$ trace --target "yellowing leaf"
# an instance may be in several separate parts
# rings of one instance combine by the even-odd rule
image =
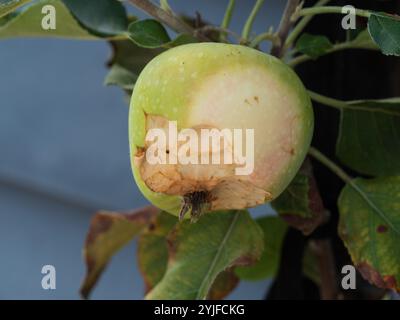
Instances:
[[[80,291],[83,297],[87,298],[102,272],[113,255],[137,235],[144,230],[159,210],[153,207],[146,207],[126,214],[115,212],[108,212],[102,211],[98,213],[93,217],[86,240],[84,251],[84,255],[87,271],[85,278]]]
[[[339,232],[351,256],[354,263],[363,276],[373,284],[379,287],[400,291],[400,175],[391,177],[383,177],[369,180],[359,178],[354,180],[343,189],[338,202],[340,214]]]

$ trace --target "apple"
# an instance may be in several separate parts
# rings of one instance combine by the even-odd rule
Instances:
[[[246,46],[216,43],[198,43],[183,45],[166,51],[149,62],[138,78],[132,94],[129,116],[129,136],[131,161],[134,177],[139,188],[146,198],[161,209],[183,218],[188,210],[195,221],[203,212],[233,209],[242,209],[257,206],[277,198],[295,176],[307,153],[313,133],[313,112],[310,98],[302,83],[294,71],[277,58]]]

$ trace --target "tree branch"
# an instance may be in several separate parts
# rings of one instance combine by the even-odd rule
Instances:
[[[210,41],[208,38],[201,34],[196,32],[192,27],[187,24],[170,13],[157,6],[148,0],[128,0],[128,2],[140,9],[146,13],[172,29],[178,33],[182,33],[189,34],[197,38],[202,41]]]
[[[293,23],[291,20],[292,16],[299,4],[300,0],[288,0],[277,32],[277,37],[279,40],[274,45],[271,50],[271,54],[279,58],[281,58],[284,52],[283,51],[285,41],[291,28]]]

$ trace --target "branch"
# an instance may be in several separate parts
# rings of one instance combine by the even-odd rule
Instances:
[[[140,9],[146,13],[169,27],[173,30],[178,33],[182,33],[189,34],[197,38],[202,41],[211,41],[206,37],[200,33],[196,33],[194,29],[190,26],[170,13],[155,5],[151,1],[147,0],[128,0],[128,2]]]
[[[277,32],[277,37],[279,40],[274,45],[271,50],[271,54],[279,58],[281,58],[284,52],[284,44],[291,28],[293,23],[291,19],[292,16],[295,12],[299,4],[300,0],[288,0]]]

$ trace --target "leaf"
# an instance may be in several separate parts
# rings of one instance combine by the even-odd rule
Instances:
[[[159,210],[150,206],[125,214],[114,212],[109,212],[101,211],[94,216],[91,222],[84,249],[84,254],[87,270],[85,278],[80,290],[83,297],[87,298],[102,272],[113,255],[143,230],[150,222],[153,217]]]
[[[373,284],[382,288],[394,289],[400,292],[400,175],[390,177],[382,177],[368,180],[359,178],[346,185],[340,195],[338,203],[340,215],[339,232],[351,256],[354,263],[362,275]]]
[[[263,247],[263,237],[261,229],[246,211],[227,211],[223,212],[215,212],[205,215],[196,223],[185,221],[181,222],[168,237],[169,251],[169,258],[167,270],[163,278],[145,298],[149,299],[203,299],[207,298],[210,288],[219,274],[226,269],[235,265],[244,265],[256,261],[260,257]]]
[[[105,86],[106,85],[116,85],[124,89],[128,90],[132,90],[136,81],[138,76],[126,69],[117,64],[116,64],[111,67],[111,68],[104,81]]]
[[[382,51],[386,55],[391,55],[400,56],[400,17],[396,15],[392,15],[381,13],[373,12],[369,18],[368,23],[368,30],[372,38]]]
[[[25,4],[26,4],[32,1],[33,0],[0,0],[0,17],[2,17],[14,11]]]
[[[309,56],[315,59],[323,55],[330,50],[333,46],[329,39],[325,36],[317,35],[312,35],[305,32],[299,39],[296,44],[296,49],[300,52]]]
[[[81,39],[95,39],[97,38],[82,27],[69,11],[62,1],[58,0],[41,0],[23,8],[19,12],[12,16],[7,18],[4,23],[0,23],[0,38],[21,37],[57,37]],[[41,25],[43,15],[41,11],[44,5],[53,5],[56,11],[56,20],[57,22],[55,30],[44,30]]]
[[[220,273],[215,280],[211,288],[207,297],[208,300],[222,300],[230,293],[234,290],[239,282],[239,280],[232,268],[230,268]]]
[[[157,48],[162,46],[171,41],[171,40],[165,29],[162,24],[155,20],[149,19],[134,22],[129,25],[128,30],[128,36],[133,42],[139,46],[146,48]]]
[[[166,271],[168,260],[168,255],[167,236],[176,224],[178,221],[176,217],[170,214],[161,211],[160,214],[156,216],[154,220],[148,227],[147,231],[141,234],[138,241],[138,251],[137,251],[139,267],[144,278],[146,294],[160,282]],[[234,274],[231,269],[227,271],[224,271],[218,275],[209,293],[208,299],[222,299],[234,289],[238,282],[238,278]]]
[[[400,99],[389,99],[385,100],[372,100],[356,101],[348,104],[347,108],[342,108],[341,115],[339,135],[336,147],[336,154],[341,161],[352,169],[362,173],[375,176],[380,175],[395,175],[400,174]]]
[[[165,47],[170,48],[175,47],[186,44],[193,43],[197,43],[198,41],[197,39],[190,35],[186,34],[179,34],[175,39],[165,45]]]
[[[181,34],[177,36],[174,40],[171,40],[164,27],[158,21],[149,19],[134,22],[129,25],[128,30],[128,35],[131,40],[137,45],[144,48],[154,49],[163,47],[164,48],[170,48],[185,44],[191,43],[198,42],[198,40],[192,36],[187,34]]]
[[[96,34],[108,36],[113,35],[118,35],[126,32],[128,25],[128,20],[125,8],[120,1],[116,0],[62,0],[79,22],[89,30]]]
[[[236,267],[235,272],[241,280],[256,281],[266,278],[272,278],[277,275],[281,260],[281,252],[282,246],[288,227],[286,223],[281,218],[274,216],[270,216],[266,217],[263,217],[256,220],[262,229],[264,234],[264,250],[260,259],[258,262],[251,266],[245,267]],[[314,252],[311,250],[309,244],[304,252],[303,261],[303,272],[306,276],[317,284],[320,282],[318,266],[317,265],[317,259]]]
[[[260,259],[258,262],[251,266],[243,267],[237,267],[235,270],[240,279],[249,280],[260,280],[266,278],[270,278],[275,276],[278,270],[280,262],[282,244],[288,227],[286,223],[281,218],[274,216],[267,217],[263,217],[256,220],[264,234],[264,250]]]
[[[367,29],[365,29],[358,33],[358,34],[351,42],[351,48],[367,49],[374,50],[379,49],[379,48],[374,42],[369,34]]]
[[[107,63],[108,67],[117,64],[122,67],[130,71],[137,76],[141,72],[148,62],[149,62],[156,56],[164,50],[158,49],[149,49],[140,47],[135,44],[129,40],[125,40],[121,41],[109,41],[112,48],[112,55],[110,59]]]
[[[164,50],[160,49],[151,49],[143,48],[138,46],[130,40],[123,40],[119,41],[110,41],[112,48],[112,56],[107,65],[111,68],[105,79],[105,84],[112,84],[120,86],[123,90],[132,90],[135,82],[140,73],[147,63]]]
[[[313,175],[311,166],[308,160],[306,160],[296,176],[288,187],[278,198],[271,202],[272,206],[289,225],[300,230],[307,235],[313,232],[315,228],[324,222],[326,218],[326,213],[316,185],[315,179]]]
[[[79,0],[41,0],[22,8],[23,9],[3,18],[0,22],[0,38],[19,37],[57,37],[79,39],[99,39],[100,37],[111,38],[126,31],[128,20],[124,8],[120,2],[116,0],[87,0],[83,1]],[[42,28],[42,20],[45,15],[41,12],[44,5],[50,5],[54,6],[56,13],[56,29],[51,29],[47,30]]]

